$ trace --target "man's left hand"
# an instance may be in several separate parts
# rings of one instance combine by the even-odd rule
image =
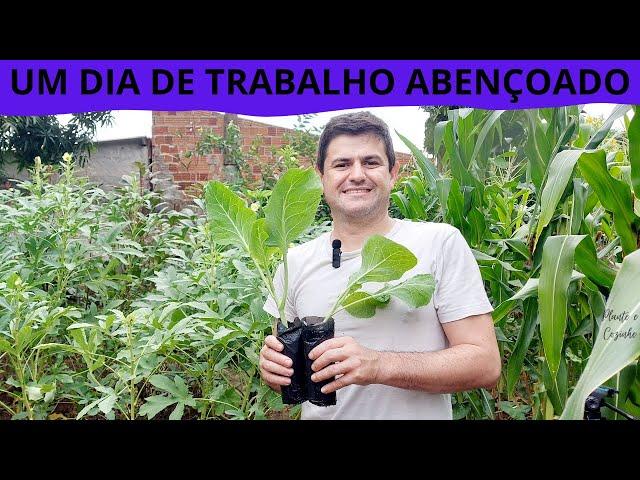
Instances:
[[[379,373],[381,352],[363,347],[351,337],[345,336],[326,340],[309,352],[309,358],[314,361],[311,367],[315,373],[311,376],[312,381],[319,382],[340,375],[336,380],[324,386],[321,391],[326,394],[352,384],[365,385],[375,383]]]

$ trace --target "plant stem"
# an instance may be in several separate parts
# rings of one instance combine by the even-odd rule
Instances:
[[[135,390],[135,369],[133,355],[133,346],[131,336],[131,329],[132,319],[127,321],[127,334],[129,347],[130,359],[130,376],[131,374],[129,392],[130,390],[130,420],[135,419],[135,405],[137,396]]]
[[[251,369],[249,375],[248,381],[245,390],[241,407],[241,411],[244,413],[252,387],[252,382],[255,375],[255,369]]]

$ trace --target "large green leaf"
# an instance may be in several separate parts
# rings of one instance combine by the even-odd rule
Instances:
[[[609,117],[605,121],[602,125],[593,135],[585,148],[588,149],[593,149],[597,148],[604,139],[610,130],[613,124],[617,119],[626,114],[626,113],[632,107],[628,105],[617,105],[613,110]]]
[[[535,297],[538,295],[539,279],[537,278],[529,278],[523,287],[511,297],[499,304],[494,310],[493,315],[494,323],[497,323],[501,320],[513,309],[517,302],[517,300],[524,300],[531,297]],[[579,271],[573,270],[571,274],[570,283],[583,278],[586,276]]]
[[[472,165],[480,151],[489,132],[499,120],[500,116],[506,111],[504,110],[497,110],[492,112],[488,115],[486,120],[481,130],[475,143],[474,149],[471,158],[470,162]]]
[[[629,143],[629,156],[631,180],[633,188],[636,198],[640,199],[640,106],[636,106],[634,109],[634,115],[629,124],[627,132]]]
[[[452,122],[448,122],[444,130],[443,140],[445,144],[446,150],[450,157],[450,165],[452,176],[458,181],[461,186],[470,186],[477,187],[479,182],[471,175],[467,167],[464,165],[458,144],[455,139],[454,126]]]
[[[360,269],[349,277],[349,285],[360,285],[367,282],[386,282],[399,279],[404,273],[412,268],[417,264],[417,260],[414,254],[407,248],[381,235],[373,235],[367,239],[362,250],[362,261]]]
[[[531,298],[524,301],[524,314],[517,338],[516,343],[507,363],[506,371],[507,387],[507,395],[511,397],[516,384],[521,375],[525,356],[535,332],[538,316],[538,305],[536,299]]]
[[[434,126],[434,154],[437,155],[443,142],[445,129],[446,129],[448,124],[453,122],[450,120],[439,122]]]
[[[211,181],[205,187],[204,199],[211,228],[215,236],[215,241],[222,245],[237,245],[243,247],[246,252],[251,252],[249,247],[253,225],[256,219],[256,214],[246,206],[245,202],[221,182]]]
[[[382,288],[374,293],[370,294],[366,292],[360,291],[355,292],[347,297],[342,303],[346,310],[352,315],[356,317],[369,318],[373,316],[377,307],[384,306],[388,303],[388,299],[392,296],[399,299],[412,308],[418,308],[428,304],[432,297],[435,287],[435,282],[433,276],[429,274],[418,274],[400,283],[393,285],[386,285]]]
[[[579,243],[575,252],[575,262],[579,269],[592,281],[599,285],[611,289],[617,272],[613,268],[609,267],[605,261],[598,259],[594,243],[591,237],[587,237]]]
[[[451,188],[452,183],[452,179],[446,178],[442,178],[437,180],[436,185],[436,191],[438,195],[441,211],[443,217],[448,214],[448,200]]]
[[[603,207],[613,213],[615,229],[621,239],[621,244],[625,253],[632,253],[637,247],[637,237],[635,224],[640,220],[633,211],[633,200],[629,186],[625,183],[612,177],[607,168],[604,154],[593,156],[583,156],[577,161],[582,175],[588,182],[593,189]]]
[[[502,266],[505,270],[510,271],[516,272],[521,271],[514,267],[509,263],[504,261],[499,260],[499,259],[484,253],[475,249],[471,249],[474,257],[476,261],[481,262],[497,263]]]
[[[557,374],[553,375],[549,368],[548,362],[543,358],[541,360],[541,372],[547,395],[552,404],[555,413],[560,414],[563,410],[567,400],[568,384],[566,359],[562,356],[560,360],[559,369]]]
[[[418,308],[428,304],[431,299],[435,289],[435,281],[432,275],[428,274],[419,274],[410,278],[399,284],[386,287],[376,293],[376,295],[390,295],[400,299],[406,304],[413,308]]]
[[[528,131],[527,142],[525,146],[525,150],[528,160],[527,166],[530,178],[537,190],[541,189],[542,184],[551,152],[551,148],[545,134],[544,127],[535,110],[524,110],[528,120]]]
[[[585,207],[588,194],[588,186],[579,178],[573,178],[573,198],[571,212],[570,234],[575,235],[579,234],[581,225],[585,215]]]
[[[586,237],[583,235],[550,236],[544,244],[541,270],[538,290],[541,336],[545,354],[552,377],[556,377],[559,367],[567,319],[567,305],[568,297],[567,292],[571,279],[571,275],[574,263],[574,257],[576,246]]]
[[[455,178],[451,180],[449,192],[448,194],[447,205],[448,218],[455,227],[464,232],[466,229],[466,221],[464,209],[464,198],[460,190],[460,187],[458,182]]]
[[[595,157],[605,159],[605,152],[602,150],[591,151],[577,150],[566,150],[557,154],[551,162],[546,180],[541,197],[541,210],[536,230],[536,242],[544,228],[549,224],[555,213],[559,201],[566,188],[571,176],[576,163],[581,158],[589,159]]]
[[[146,397],[146,401],[139,410],[139,414],[142,416],[146,415],[148,419],[154,418],[159,412],[172,405],[180,401],[176,398],[172,397],[168,397],[160,395],[155,395]]]
[[[428,183],[431,190],[436,189],[436,180],[440,178],[440,175],[431,161],[425,156],[423,152],[408,139],[396,131],[396,135],[401,139],[410,150],[416,161],[425,179]]]
[[[354,292],[347,296],[343,302],[341,302],[347,312],[353,316],[359,318],[370,318],[374,316],[377,308],[385,306],[387,304],[390,297],[387,297],[381,300],[366,292],[360,290]]]
[[[268,266],[270,255],[269,248],[266,243],[268,236],[265,218],[260,218],[253,223],[251,236],[249,240],[249,246],[251,255],[258,265],[264,268]]]
[[[300,169],[294,168],[289,170],[279,179],[274,188],[268,203],[264,208],[268,235],[267,245],[279,247],[284,254],[288,248],[289,244],[293,241],[313,223],[320,200],[322,191],[320,179],[312,169]]]
[[[607,380],[637,359],[640,354],[640,295],[637,289],[630,287],[640,284],[640,250],[626,256],[623,261],[621,269],[617,276],[607,302],[605,313],[592,351],[586,366],[576,386],[567,403],[561,419],[583,419],[584,403],[588,395]]]

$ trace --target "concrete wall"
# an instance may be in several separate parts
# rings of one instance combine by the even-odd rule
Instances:
[[[92,152],[91,157],[82,168],[78,169],[79,174],[88,177],[105,189],[110,189],[121,184],[122,176],[137,174],[139,169],[135,162],[141,162],[148,170],[151,156],[150,147],[150,139],[143,137],[132,138],[104,141],[95,143],[96,150]]]
[[[139,170],[135,162],[142,162],[148,171],[151,157],[150,139],[145,137],[134,137],[122,139],[98,142],[94,143],[95,150],[91,152],[91,156],[83,168],[77,168],[76,172],[80,176],[86,176],[93,182],[98,183],[104,190],[109,190],[121,184],[121,176],[137,174]],[[5,176],[11,179],[26,180],[29,176],[27,171],[18,172],[14,165],[7,165],[3,167]],[[145,178],[142,183],[148,188],[148,183]]]

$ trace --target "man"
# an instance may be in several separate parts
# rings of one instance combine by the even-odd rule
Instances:
[[[334,230],[289,251],[289,291],[286,308],[287,317],[324,316],[346,286],[349,275],[359,269],[361,262],[360,251],[367,238],[374,234],[381,234],[409,248],[417,256],[418,264],[406,276],[427,272],[435,277],[436,287],[431,303],[415,310],[394,299],[371,319],[354,318],[344,311],[335,316],[335,338],[323,342],[310,352],[314,381],[337,377],[323,388],[324,393],[337,392],[337,405],[323,408],[305,401],[302,408],[302,419],[452,419],[450,392],[495,386],[501,372],[501,363],[491,315],[492,307],[486,296],[477,264],[465,240],[457,229],[447,224],[426,223],[392,219],[388,213],[390,193],[398,175],[398,167],[387,125],[369,112],[335,116],[326,126],[319,140],[317,170],[321,178],[325,199],[331,210]],[[289,384],[292,373],[290,360],[280,352],[283,345],[273,336],[267,336],[260,357],[260,370],[263,381],[276,391]],[[340,268],[332,268],[332,242],[335,238],[342,241],[342,252]],[[282,268],[278,268],[275,284],[279,294],[283,289]],[[265,310],[277,317],[277,310],[272,298],[265,303]]]

